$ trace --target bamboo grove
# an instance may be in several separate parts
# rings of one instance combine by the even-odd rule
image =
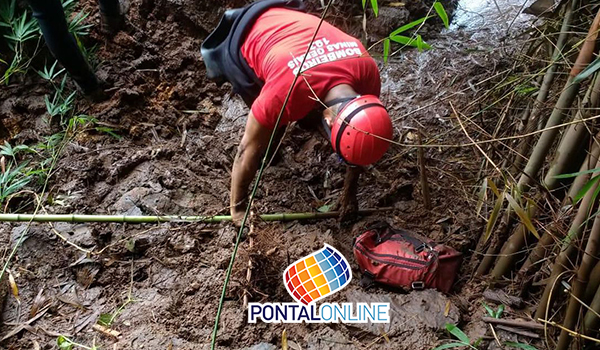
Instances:
[[[600,65],[598,37],[600,26],[600,7],[598,2],[570,0],[564,2],[554,17],[546,20],[531,31],[532,38],[523,55],[536,67],[521,75],[527,75],[534,92],[520,102],[521,108],[506,108],[522,126],[514,128],[515,135],[525,135],[490,149],[491,157],[499,158],[500,166],[489,171],[480,188],[480,207],[485,201],[489,206],[487,224],[481,235],[473,261],[475,275],[488,278],[492,286],[507,286],[514,292],[535,302],[534,319],[562,324],[555,349],[566,350],[576,342],[583,346],[584,337],[597,337],[600,324],[600,219],[599,212],[600,174],[600,130],[596,118],[600,113]],[[487,197],[488,191],[493,197]]]

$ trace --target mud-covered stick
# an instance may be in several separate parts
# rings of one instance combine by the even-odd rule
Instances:
[[[209,216],[178,216],[174,215],[156,216],[138,216],[116,215],[68,214],[0,214],[0,222],[59,222],[82,223],[130,223],[135,224],[169,222],[192,222],[215,223],[230,221],[232,220],[231,215]],[[259,216],[263,221],[287,221],[334,218],[339,217],[340,212],[334,211],[333,212],[317,213],[287,213],[265,214]],[[381,208],[372,208],[360,210],[356,213],[359,215],[370,215],[381,212],[386,212],[394,209],[390,207],[385,207]]]

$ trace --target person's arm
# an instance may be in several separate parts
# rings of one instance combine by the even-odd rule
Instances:
[[[234,223],[240,224],[246,209],[248,187],[254,178],[267,147],[272,131],[262,125],[255,119],[254,115],[250,111],[247,121],[244,134],[237,151],[232,170],[230,204],[230,208]]]
[[[358,210],[357,192],[358,188],[358,183],[360,176],[364,169],[362,167],[354,166],[347,166],[343,190],[337,206],[340,211],[340,221],[344,222],[353,220],[355,217]]]

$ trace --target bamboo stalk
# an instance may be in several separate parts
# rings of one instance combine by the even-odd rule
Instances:
[[[542,108],[546,101],[553,82],[556,75],[556,71],[558,67],[558,63],[563,54],[563,50],[567,41],[569,34],[574,11],[577,5],[577,1],[571,1],[571,4],[567,6],[565,14],[558,38],[552,55],[551,64],[546,71],[531,112],[530,113],[525,129],[525,133],[533,132],[540,120]],[[525,156],[530,153],[532,136],[524,138],[521,142],[517,153]],[[513,167],[515,172],[520,170],[523,159],[517,155]]]
[[[600,238],[600,216],[596,216],[591,231],[582,260],[578,269],[576,277],[573,282],[571,294],[564,320],[563,326],[568,329],[576,329],[577,322],[579,318],[579,314],[581,307],[579,300],[583,295],[593,267],[598,260],[596,256],[598,249]],[[571,338],[568,332],[564,330],[560,334],[556,350],[566,350],[571,342]]]
[[[570,126],[564,135],[557,151],[555,159],[552,163],[544,180],[544,183],[547,189],[552,192],[558,187],[560,181],[556,176],[567,172],[572,165],[573,161],[577,159],[577,155],[581,153],[583,145],[587,144],[588,139],[590,135],[588,126],[584,123],[577,123]],[[600,78],[596,75],[593,84],[590,85],[582,102],[582,108],[578,109],[573,121],[580,121],[591,115],[590,110],[595,110],[598,106],[600,99]]]
[[[600,318],[596,315],[600,313],[600,289],[596,290],[596,291],[592,301],[590,304],[590,310],[585,313],[583,325],[583,329],[585,334],[592,334],[592,332],[597,332],[598,328],[600,325]]]
[[[571,125],[565,134],[556,152],[556,157],[544,180],[547,190],[551,192],[557,189],[560,184],[559,179],[555,176],[571,170],[577,158],[577,154],[581,152],[582,147],[587,141],[589,137],[588,128],[584,123]],[[524,254],[516,254],[524,249],[528,238],[532,238],[528,231],[522,223],[519,224],[507,241],[501,251],[500,256],[492,272],[492,278],[497,280],[509,273],[514,266],[516,262]],[[594,84],[590,84],[582,103],[583,106],[588,106],[592,109],[597,107],[600,100],[600,78],[596,78]],[[573,120],[582,120],[588,114],[587,110],[579,109]],[[534,208],[530,214],[532,218],[537,216],[538,208]]]
[[[558,232],[551,227],[548,231],[544,232],[541,238],[529,255],[519,272],[521,278],[528,275],[530,270],[535,264],[546,256],[548,251],[553,247],[557,237],[553,234]],[[573,199],[590,179],[591,174],[581,174],[575,178],[566,197],[563,202],[563,206],[573,203]],[[592,150],[588,154],[580,169],[580,173],[594,168],[600,156],[600,147],[595,141],[592,145]],[[600,137],[600,133],[596,137]],[[593,292],[595,294],[595,288]]]
[[[218,223],[232,220],[231,215],[209,216],[179,216],[175,215],[155,216],[138,216],[116,215],[68,214],[0,214],[0,222],[26,222],[30,221],[39,222],[58,222],[81,223],[95,222],[102,223],[130,223],[135,224],[150,223],[173,222],[189,222]],[[260,219],[264,221],[287,221],[336,218],[341,214],[338,210],[333,212],[317,213],[286,213],[266,214],[260,215]],[[382,212],[393,211],[392,207],[384,207],[382,208],[372,208],[360,210],[356,213],[359,215],[370,215]]]
[[[565,245],[553,264],[551,276],[538,305],[535,318],[545,318],[546,314],[550,309],[555,295],[557,291],[553,287],[558,278],[568,269],[572,267],[577,249],[576,242],[581,239],[584,231],[584,224],[589,215],[590,209],[595,190],[599,187],[597,182],[586,194],[580,203],[575,217],[571,225]],[[596,164],[596,168],[600,167],[600,159]],[[600,172],[595,172],[592,176],[598,176]]]
[[[600,286],[600,263],[597,263],[590,274],[589,282],[587,284],[583,299],[584,302],[590,304],[595,296],[596,292]]]

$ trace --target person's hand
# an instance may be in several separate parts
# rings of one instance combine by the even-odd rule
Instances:
[[[359,177],[363,169],[359,167],[347,167],[343,190],[340,198],[336,206],[340,213],[340,224],[348,223],[353,221],[357,218],[358,206],[357,194]]]
[[[231,210],[232,221],[236,228],[238,228],[241,226],[245,211],[239,208],[232,207]]]
[[[339,219],[341,224],[349,223],[354,221],[356,219],[358,210],[358,201],[356,195],[356,191],[348,190],[344,189],[344,190],[337,204],[337,209],[340,213]]]

